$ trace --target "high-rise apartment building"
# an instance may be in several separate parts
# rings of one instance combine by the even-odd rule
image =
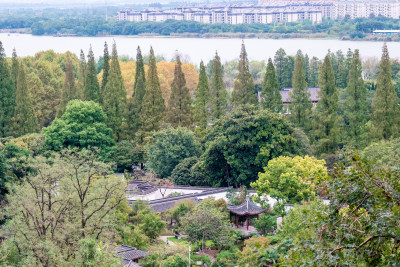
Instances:
[[[257,5],[265,7],[285,6],[298,7],[305,6],[317,8],[322,11],[324,18],[339,19],[348,18],[352,19],[357,18],[366,18],[372,16],[381,16],[398,19],[400,16],[400,0],[297,0],[259,0]]]

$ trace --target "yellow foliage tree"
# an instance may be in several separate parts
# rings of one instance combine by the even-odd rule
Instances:
[[[241,251],[237,254],[238,258],[238,265],[241,266],[263,266],[264,261],[263,263],[262,256],[261,258],[263,252],[269,247],[269,239],[265,237],[257,237],[253,238],[250,238],[244,242],[245,246],[242,251]]]
[[[259,173],[259,179],[250,185],[255,189],[259,195],[267,194],[277,199],[292,202],[299,202],[302,200],[308,200],[313,199],[315,195],[314,190],[316,185],[318,185],[328,177],[327,170],[325,161],[316,159],[316,158],[307,156],[303,157],[297,156],[293,158],[284,156],[281,156],[268,162],[268,166],[264,168],[265,173]]]
[[[166,105],[167,104],[171,94],[171,85],[174,78],[175,63],[162,61],[157,63],[158,75],[162,92],[162,95],[165,100]],[[136,62],[132,61],[127,62],[120,62],[121,73],[124,81],[124,85],[126,89],[128,98],[131,98],[133,93],[133,88],[135,80]],[[191,95],[193,97],[195,90],[196,90],[199,76],[194,65],[189,63],[182,63],[182,70],[185,76],[186,82],[186,87],[188,88]],[[103,71],[101,71],[98,76],[98,80],[102,80]],[[145,71],[147,76],[148,65],[145,65]]]
[[[167,62],[163,61],[157,63],[158,75],[159,76],[162,93],[167,104],[171,94],[171,85],[174,78],[175,62]],[[199,76],[194,65],[189,63],[182,63],[182,72],[184,73],[186,82],[186,86],[188,89],[192,97],[196,89]]]

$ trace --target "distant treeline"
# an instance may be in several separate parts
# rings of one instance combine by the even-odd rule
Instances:
[[[304,21],[293,23],[259,24],[242,24],[238,25],[220,24],[205,24],[192,21],[182,21],[170,20],[163,22],[135,22],[117,21],[113,19],[106,21],[100,14],[85,16],[87,15],[77,13],[72,16],[61,15],[58,11],[41,16],[36,16],[27,14],[19,15],[13,14],[0,16],[0,29],[6,29],[29,28],[34,35],[74,34],[85,36],[93,36],[105,34],[118,35],[129,35],[154,34],[167,36],[171,35],[188,33],[197,34],[249,33],[256,34],[274,33],[277,34],[301,34],[306,35],[322,33],[347,39],[363,39],[374,30],[379,29],[400,29],[400,21],[393,19],[381,17],[369,18],[363,18],[352,20],[325,20],[321,23],[317,24],[313,24],[309,21]]]

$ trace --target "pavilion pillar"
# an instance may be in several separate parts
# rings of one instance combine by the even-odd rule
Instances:
[[[238,229],[238,217],[235,213],[235,224]]]
[[[247,231],[249,228],[249,217],[250,216],[246,215],[246,219]]]

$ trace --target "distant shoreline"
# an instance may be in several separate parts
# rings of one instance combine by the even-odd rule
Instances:
[[[17,34],[26,34],[41,37],[56,37],[60,38],[71,37],[83,38],[108,37],[135,38],[157,38],[164,39],[177,38],[222,39],[272,39],[276,40],[291,39],[325,40],[354,41],[399,42],[399,41],[391,39],[392,36],[388,36],[368,35],[364,38],[360,39],[341,38],[335,35],[329,35],[324,33],[308,34],[304,34],[294,33],[290,34],[272,33],[207,33],[203,34],[191,33],[184,33],[167,35],[163,35],[148,33],[150,34],[126,35],[97,35],[93,36],[87,35],[67,34],[47,35],[46,34],[40,35],[33,35],[28,27],[27,29],[0,29],[0,33]]]

